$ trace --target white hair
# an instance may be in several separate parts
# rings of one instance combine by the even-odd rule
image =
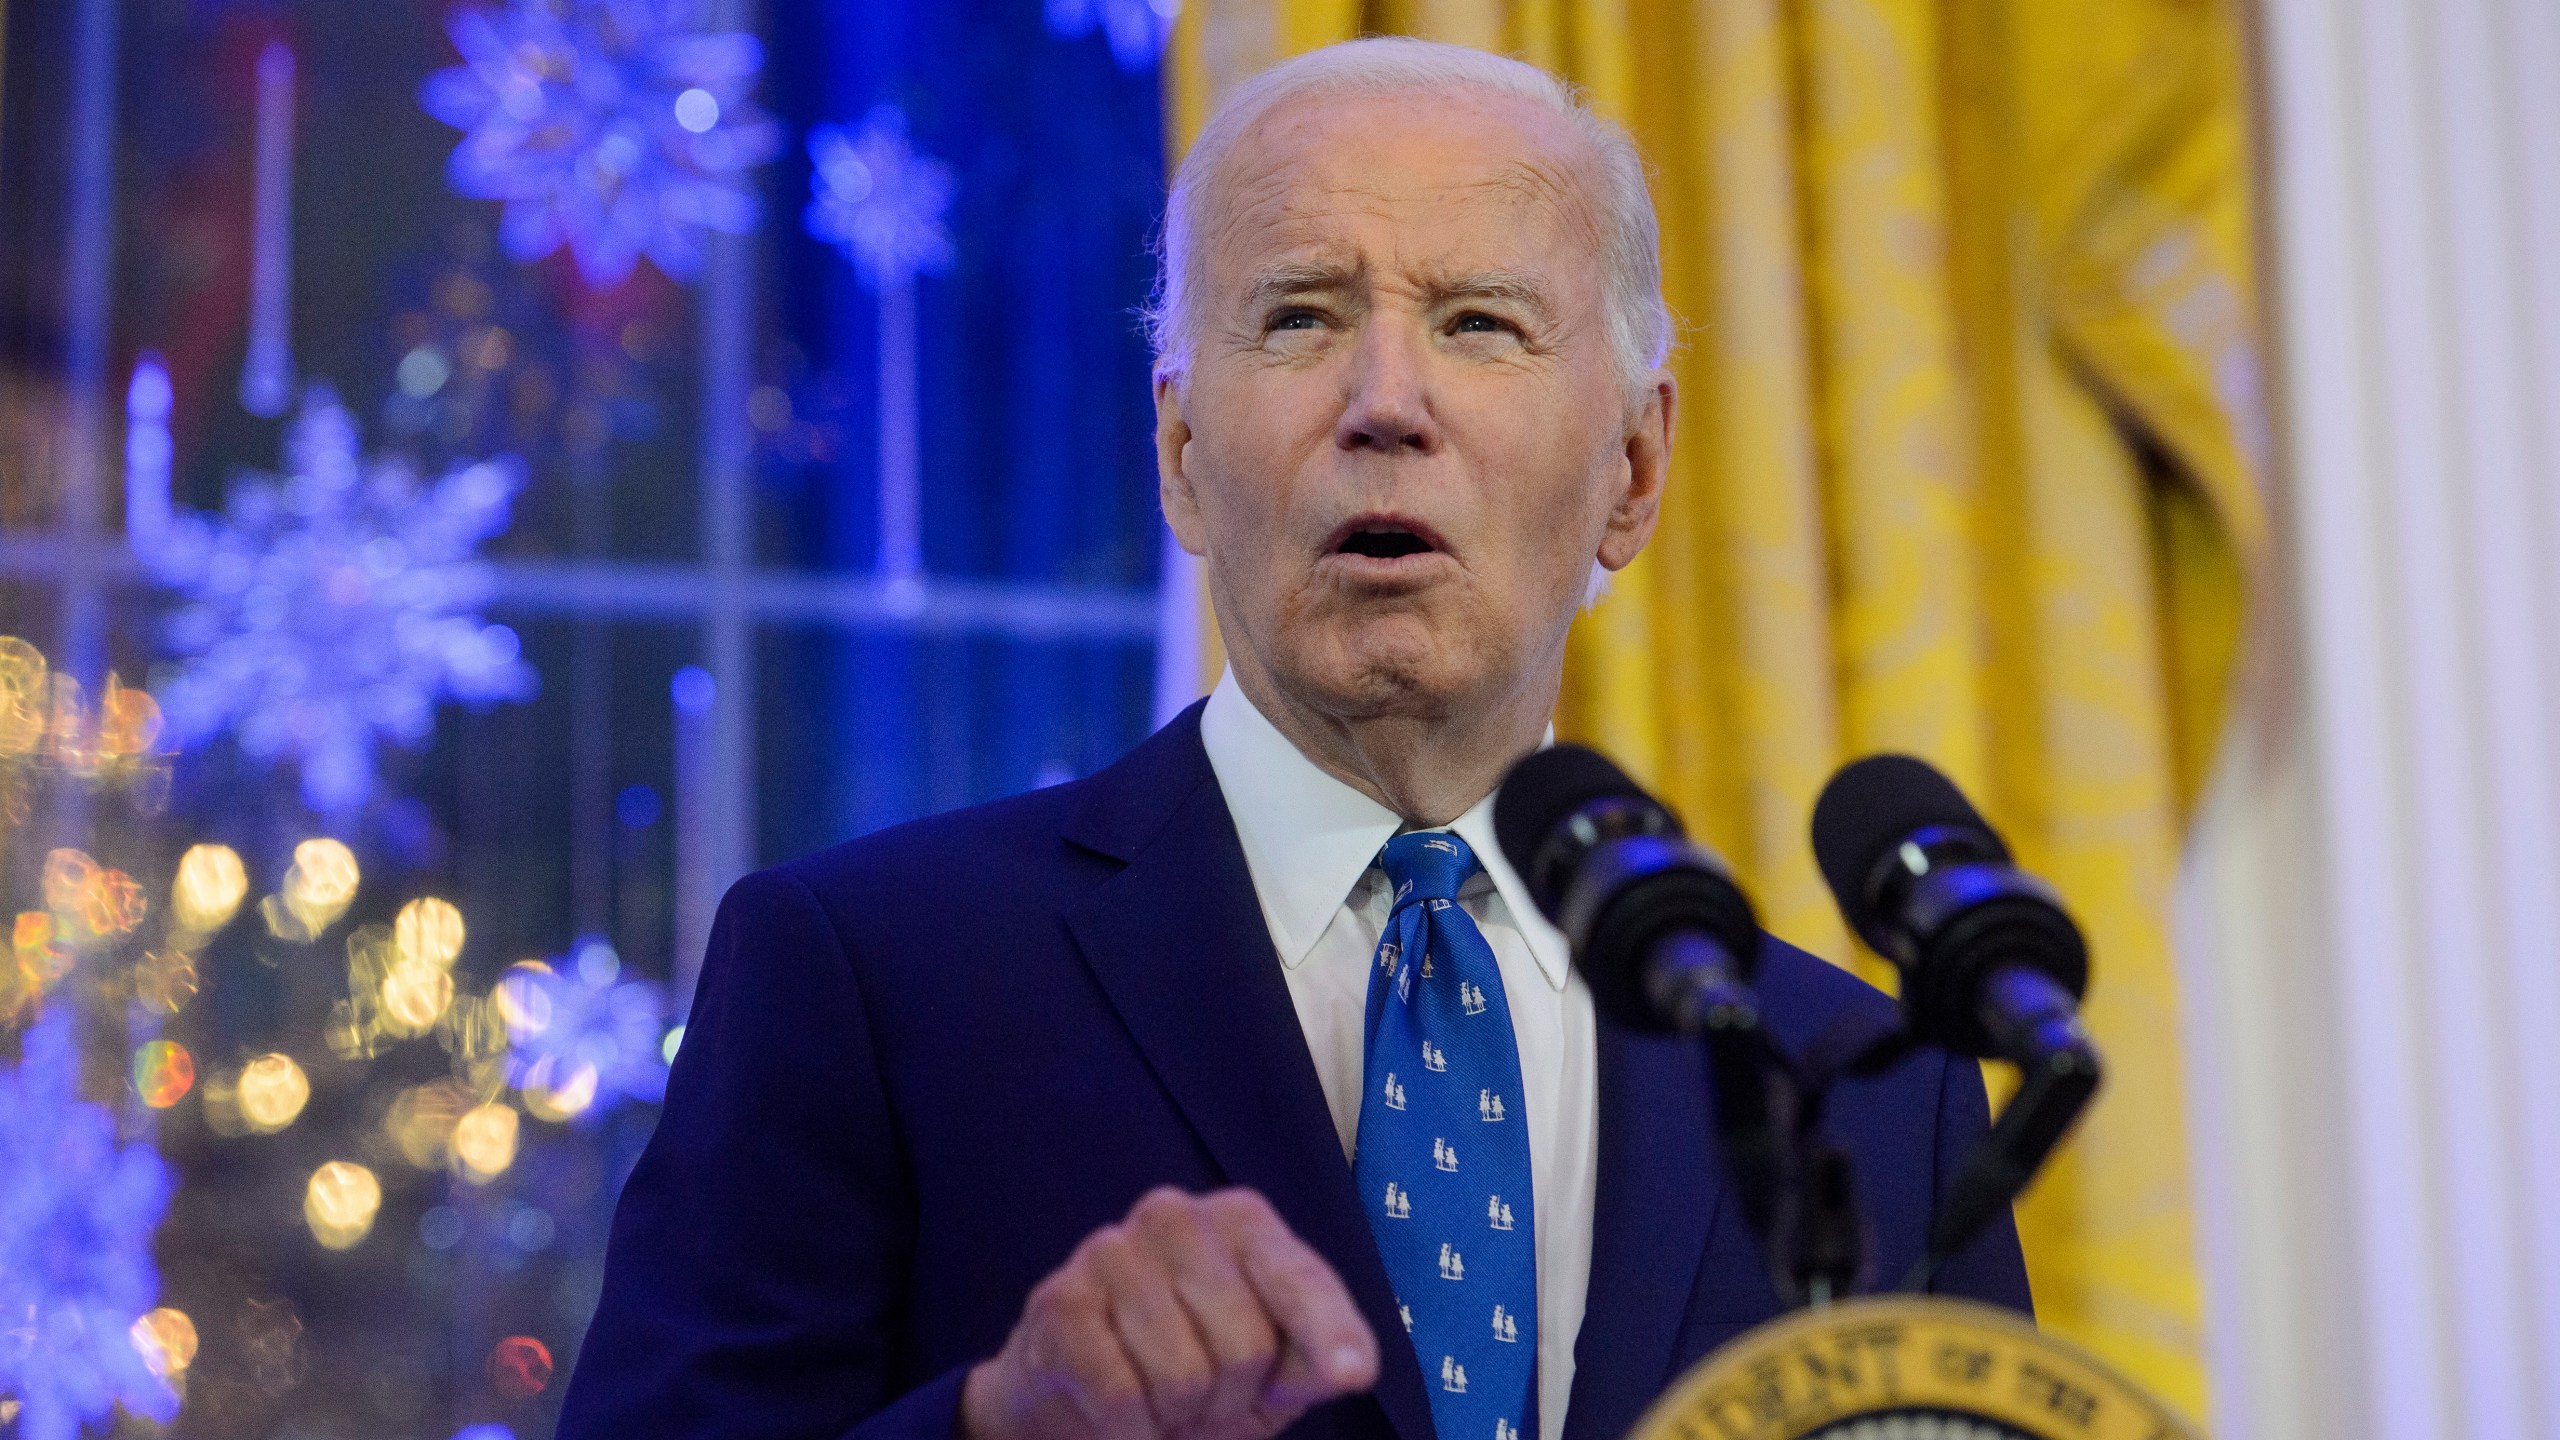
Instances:
[[[1663,297],[1658,227],[1642,160],[1626,131],[1585,106],[1575,89],[1549,72],[1515,59],[1460,46],[1406,37],[1370,37],[1339,43],[1287,60],[1241,83],[1213,114],[1173,176],[1161,243],[1156,291],[1145,313],[1157,374],[1182,379],[1192,363],[1202,271],[1199,238],[1210,228],[1213,191],[1229,153],[1265,116],[1288,101],[1315,96],[1396,96],[1475,90],[1525,100],[1560,117],[1587,143],[1593,155],[1605,274],[1605,320],[1612,358],[1627,389],[1639,393],[1668,356],[1673,334],[1672,316]]]

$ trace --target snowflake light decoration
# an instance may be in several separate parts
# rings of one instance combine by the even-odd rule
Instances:
[[[465,63],[429,77],[420,102],[432,116],[466,132],[448,166],[448,182],[461,195],[504,202],[501,235],[511,256],[526,262],[568,246],[588,282],[603,288],[625,279],[643,253],[671,278],[688,279],[700,264],[700,231],[746,234],[759,222],[759,203],[743,176],[778,150],[779,131],[750,98],[763,61],[761,43],[751,34],[705,32],[702,0],[512,0],[505,9],[457,8],[447,28]]]
[[[176,1396],[151,1368],[131,1337],[132,1326],[156,1303],[158,1284],[151,1244],[171,1188],[164,1162],[148,1145],[118,1145],[111,1113],[77,1096],[78,1061],[68,1010],[58,1008],[25,1033],[22,1061],[14,1072],[0,1071],[0,1395],[16,1395],[22,1406],[16,1433],[26,1440],[72,1440],[85,1423],[105,1416],[117,1404],[165,1423],[176,1415]]]
[[[165,539],[141,557],[159,580],[187,597],[165,633],[168,647],[184,661],[158,695],[173,739],[187,747],[229,730],[256,760],[297,760],[303,797],[314,810],[333,814],[359,806],[373,790],[376,740],[415,745],[429,736],[440,697],[480,705],[528,695],[536,684],[513,632],[476,615],[492,584],[476,547],[506,527],[520,468],[504,458],[462,467],[423,487],[405,462],[362,457],[354,421],[331,391],[309,390],[287,438],[285,475],[237,479],[222,517],[185,514],[172,519]]]
[[[1044,17],[1051,32],[1063,38],[1074,39],[1101,28],[1118,65],[1125,71],[1138,72],[1153,66],[1159,59],[1180,9],[1180,0],[1045,0]]]
[[[508,1029],[507,1078],[526,1094],[529,1109],[546,1119],[599,1116],[625,1099],[656,1103],[664,1098],[668,1064],[664,1054],[666,1008],[662,988],[649,980],[619,980],[620,962],[609,944],[592,937],[580,942],[562,968],[529,963],[511,967],[495,995]]]
[[[807,141],[812,167],[812,196],[804,221],[812,237],[842,247],[867,286],[877,292],[910,282],[919,273],[947,270],[954,257],[953,243],[942,218],[954,191],[950,167],[916,153],[909,142],[904,112],[884,103],[872,109],[852,135],[833,125],[814,126]]]

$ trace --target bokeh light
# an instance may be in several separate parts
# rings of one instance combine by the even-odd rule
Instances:
[[[138,1048],[133,1058],[133,1081],[143,1103],[154,1109],[167,1109],[178,1103],[194,1086],[196,1069],[193,1058],[183,1045],[170,1040],[154,1040]]]
[[[378,1054],[382,1040],[418,1037],[438,1027],[458,998],[448,967],[462,944],[462,920],[454,906],[432,898],[406,905],[394,925],[361,925],[347,937],[348,996],[334,1007],[325,1035],[334,1053],[346,1060]]]
[[[599,936],[582,937],[561,970],[530,962],[511,968],[492,998],[509,1019],[508,1079],[525,1095],[527,1111],[547,1121],[597,1114],[628,1098],[655,1104],[663,1095],[667,1064],[662,1060],[666,1019],[662,989],[654,982],[620,980],[621,966],[614,948]]]
[[[274,1133],[290,1126],[303,1110],[310,1096],[309,1080],[297,1062],[282,1053],[268,1053],[249,1062],[240,1073],[236,1085],[237,1111],[248,1129],[258,1134]]]
[[[456,1074],[470,1080],[479,1098],[493,1098],[504,1085],[503,1061],[508,1050],[509,1032],[494,995],[461,995],[449,1007],[436,1035],[453,1062]]]
[[[326,1248],[343,1251],[359,1243],[371,1230],[383,1196],[379,1180],[369,1168],[352,1162],[332,1161],[321,1165],[311,1176],[304,1203],[304,1217],[315,1239]]]
[[[451,965],[463,949],[467,929],[461,912],[452,904],[437,897],[420,897],[405,904],[394,922],[394,940],[403,958],[413,963],[443,967]]]
[[[125,686],[110,671],[98,709],[95,746],[102,759],[130,759],[151,755],[165,725],[159,705],[148,691]]]
[[[72,957],[56,943],[57,927],[52,915],[43,911],[19,912],[12,923],[10,953],[0,959],[0,1021],[15,1022],[42,1000],[46,991],[68,968]]]
[[[527,960],[511,965],[492,992],[492,1000],[511,1037],[520,1041],[539,1035],[549,1026],[552,1013],[552,998],[546,981],[554,974],[550,966],[540,960]]]
[[[83,687],[78,680],[57,670],[50,678],[49,712],[45,726],[44,749],[46,756],[64,772],[84,776],[96,773],[96,756]]]
[[[134,998],[148,1009],[162,1015],[175,1014],[199,991],[200,981],[192,956],[181,950],[171,948],[147,953],[136,963],[132,976]]]
[[[596,1100],[599,1077],[597,1065],[559,1056],[544,1056],[531,1066],[521,1087],[527,1110],[541,1120],[563,1122],[586,1111]]]
[[[134,1347],[155,1375],[174,1383],[190,1367],[199,1347],[199,1337],[194,1321],[182,1311],[164,1306],[150,1311],[137,1318],[128,1332]]]
[[[619,955],[612,945],[597,937],[590,936],[583,939],[574,949],[572,960],[578,978],[591,988],[602,988],[611,985],[619,978],[621,967]]]
[[[58,848],[48,852],[41,874],[41,890],[47,908],[57,914],[68,914],[77,908],[81,893],[94,883],[97,866],[89,855],[75,848]]]
[[[49,853],[42,869],[41,884],[46,907],[66,922],[73,934],[89,938],[105,938],[128,933],[139,925],[149,906],[140,886],[121,870],[98,865],[86,852],[73,848],[57,848]]]
[[[454,997],[454,984],[450,973],[438,965],[403,959],[382,978],[380,1020],[384,1032],[403,1037],[423,1035],[442,1017]]]
[[[451,1144],[456,1166],[465,1179],[483,1184],[505,1172],[515,1160],[520,1122],[515,1109],[499,1103],[483,1103],[463,1114],[453,1128]]]
[[[262,907],[271,932],[286,940],[307,941],[317,937],[342,915],[354,897],[361,880],[361,871],[349,847],[334,838],[317,837],[301,841],[271,903]]]
[[[502,1339],[492,1350],[489,1363],[490,1378],[500,1393],[513,1400],[526,1400],[535,1397],[548,1387],[553,1373],[553,1361],[548,1349],[539,1339],[519,1335]]]
[[[0,757],[22,757],[34,752],[44,736],[48,709],[48,664],[38,648],[18,637],[0,636]]]
[[[396,1097],[383,1118],[383,1131],[405,1161],[419,1170],[442,1170],[451,1159],[454,1134],[459,1121],[477,1102],[477,1096],[454,1080],[441,1079],[409,1088]]]
[[[236,851],[222,844],[198,844],[190,847],[181,857],[172,886],[172,917],[181,930],[206,937],[220,930],[234,917],[247,892],[247,871]]]

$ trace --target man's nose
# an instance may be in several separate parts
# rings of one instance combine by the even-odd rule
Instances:
[[[1352,359],[1346,402],[1337,425],[1336,444],[1346,450],[1426,454],[1435,452],[1441,440],[1424,373],[1425,356],[1419,339],[1392,322],[1374,322],[1364,327]]]

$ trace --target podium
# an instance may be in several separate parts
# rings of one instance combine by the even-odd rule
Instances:
[[[2201,1440],[2200,1432],[2104,1363],[2003,1309],[1941,1297],[1894,1295],[1850,1300],[1823,1308],[1796,1311],[1747,1333],[1700,1361],[1659,1398],[1630,1433],[1629,1440]]]

